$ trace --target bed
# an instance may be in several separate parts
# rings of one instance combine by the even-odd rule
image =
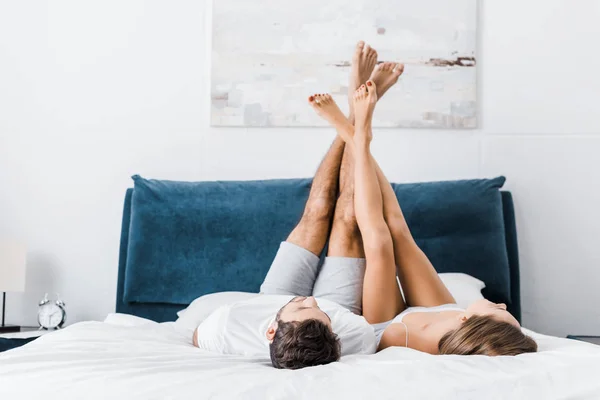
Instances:
[[[42,337],[22,347],[0,354],[0,395],[24,398],[75,399],[218,399],[372,398],[529,399],[600,398],[600,383],[596,377],[600,361],[600,346],[525,331],[537,341],[540,352],[512,357],[456,356],[435,356],[404,348],[390,348],[375,355],[343,357],[340,363],[294,371],[272,369],[268,357],[253,358],[213,354],[194,348],[189,330],[179,327],[176,314],[198,296],[229,290],[256,292],[282,235],[296,222],[311,185],[309,180],[191,183],[144,180],[135,176],[135,188],[127,191],[123,219],[116,311],[101,322],[81,322]],[[487,284],[483,292],[489,299],[506,302],[512,313],[520,320],[519,269],[513,205],[510,193],[500,191],[504,178],[405,185],[393,185],[418,242],[441,272],[466,272]],[[458,248],[467,254],[451,256],[449,251]],[[265,247],[264,252],[251,250],[258,245]],[[251,232],[244,231],[251,222]]]

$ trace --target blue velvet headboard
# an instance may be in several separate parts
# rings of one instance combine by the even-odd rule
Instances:
[[[289,232],[299,218],[310,184],[310,180],[283,180],[244,182],[211,182],[198,183],[145,180],[135,175],[136,189],[128,189],[125,198],[121,235],[116,311],[164,322],[176,320],[176,312],[186,307],[195,297],[215,291],[230,290],[249,290],[260,285],[268,266],[264,261],[274,256],[276,248],[271,248],[273,244],[285,239],[283,232]],[[506,303],[510,312],[521,320],[519,266],[514,209],[510,192],[498,190],[504,182],[504,177],[495,179],[400,185],[393,185],[417,242],[431,259],[439,272],[464,272],[478,277],[487,284],[483,294],[493,301]],[[259,246],[244,249],[236,247],[237,239],[227,231],[223,239],[223,225],[233,224],[247,208],[259,231],[276,232],[276,236],[262,255],[260,271],[249,278],[239,268],[233,272],[246,286],[230,285],[231,280],[219,281],[219,269],[209,261],[216,258],[235,264]],[[184,268],[183,273],[169,269],[170,264],[158,259],[168,251],[186,254],[173,260],[173,270]],[[272,225],[259,216],[266,211],[257,205],[270,204],[268,211],[273,219]],[[221,235],[220,242],[211,243],[208,250],[199,248],[212,240],[211,231]],[[181,229],[183,240],[191,241],[189,247],[195,249],[188,254],[187,243],[178,247],[176,241],[180,236]],[[465,218],[474,221],[478,228],[462,227],[460,221]],[[226,255],[218,248],[216,256],[210,252],[220,243],[230,251]],[[190,295],[189,282],[196,282],[198,290]],[[148,209],[154,207],[160,211],[148,219]],[[475,188],[476,196],[471,198],[465,188]],[[202,215],[206,204],[210,205],[210,216]],[[206,275],[208,269],[217,271],[217,277]],[[445,226],[435,226],[441,215]],[[212,281],[208,287],[202,287],[202,280]],[[180,296],[181,288],[186,285],[186,293]],[[196,233],[196,225],[206,225]],[[162,235],[157,242],[153,235]],[[132,233],[132,219],[136,229]],[[477,197],[481,192],[488,196]],[[480,224],[488,218],[491,222]],[[237,251],[242,255],[231,254]]]

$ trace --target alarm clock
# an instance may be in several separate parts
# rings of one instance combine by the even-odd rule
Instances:
[[[38,311],[38,322],[40,329],[51,330],[62,328],[66,320],[66,312],[65,303],[61,301],[57,294],[57,299],[55,302],[51,302],[46,294],[44,300],[40,301]]]

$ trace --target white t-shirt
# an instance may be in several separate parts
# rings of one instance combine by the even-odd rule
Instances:
[[[280,309],[295,296],[273,295],[260,295],[253,299],[240,301],[219,307],[200,324],[195,333],[199,348],[217,353],[259,357],[269,357],[269,343],[266,337],[266,331]],[[316,299],[319,306],[331,319],[332,329],[340,339],[342,356],[353,354],[374,354],[377,346],[374,330],[363,317],[357,315],[335,303],[324,299]]]

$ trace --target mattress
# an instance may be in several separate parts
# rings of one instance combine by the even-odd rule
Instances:
[[[514,357],[457,356],[435,356],[404,348],[390,348],[371,356],[347,356],[337,363],[294,371],[273,369],[268,359],[227,356],[208,353],[193,347],[190,332],[181,329],[174,323],[155,323],[121,316],[110,317],[106,322],[80,322],[60,331],[46,335],[22,347],[0,354],[0,398],[15,394],[21,399],[183,399],[377,399],[426,399],[433,398],[456,399],[547,399],[600,398],[600,346],[528,332],[538,343],[540,351],[536,354],[525,354]]]

